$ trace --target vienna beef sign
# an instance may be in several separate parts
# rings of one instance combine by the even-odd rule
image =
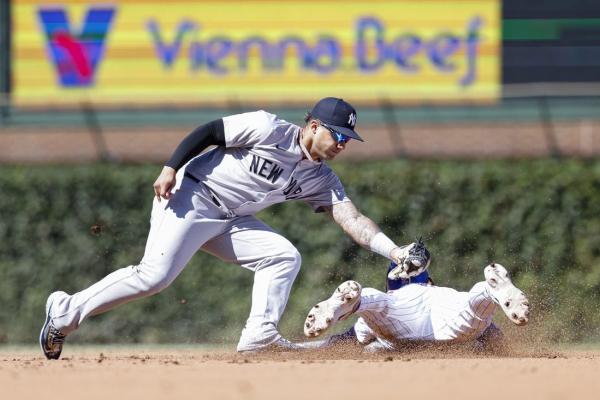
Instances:
[[[149,21],[147,26],[152,38],[158,59],[166,69],[172,69],[175,62],[187,63],[190,71],[205,71],[209,74],[219,75],[244,74],[248,72],[253,52],[257,55],[259,69],[264,71],[285,72],[288,63],[298,65],[301,69],[323,75],[341,73],[347,66],[361,73],[376,73],[390,63],[401,73],[414,74],[429,66],[441,73],[451,73],[458,69],[456,59],[460,53],[463,58],[464,75],[457,78],[457,84],[464,86],[472,85],[475,81],[477,56],[480,38],[479,32],[482,22],[479,16],[468,21],[464,33],[440,32],[429,38],[420,36],[413,32],[402,32],[396,36],[386,37],[386,27],[381,19],[374,17],[359,17],[354,25],[355,40],[352,53],[344,54],[344,43],[333,34],[317,34],[305,40],[298,36],[286,35],[272,42],[260,35],[235,39],[226,35],[211,36],[209,32],[205,40],[198,39],[201,22],[182,21],[176,28],[174,41],[168,44],[163,41],[159,23],[154,20]],[[190,49],[185,56],[179,53],[184,45]],[[416,62],[417,58],[422,58],[422,63]]]
[[[494,100],[499,94],[500,47],[499,1],[378,1],[356,4],[339,1],[242,2],[174,1],[166,8],[155,2],[118,1],[110,3],[48,3],[17,0],[15,8],[18,28],[15,37],[15,100],[18,104],[75,103],[83,101],[102,104],[119,103],[187,103],[268,102],[312,103],[316,98],[333,95],[348,98],[357,103],[377,102],[382,99],[401,101],[427,101]]]

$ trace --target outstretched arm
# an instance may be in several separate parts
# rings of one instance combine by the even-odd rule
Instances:
[[[352,239],[365,248],[369,248],[369,245],[373,237],[382,231],[377,224],[370,219],[359,212],[352,202],[345,202],[323,208],[330,215],[337,224],[341,226],[345,233],[349,235]]]
[[[406,278],[417,275],[426,269],[429,265],[431,259],[429,253],[426,249],[421,241],[404,246],[398,246],[382,232],[378,225],[369,218],[360,213],[352,202],[344,202],[324,208],[330,216],[341,226],[346,233],[362,246],[391,260],[397,264],[397,267],[392,270],[388,276],[392,279]]]
[[[342,229],[356,242],[363,247],[382,255],[400,264],[404,255],[400,248],[384,234],[376,223],[361,213],[352,202],[345,202],[326,207],[325,210]]]

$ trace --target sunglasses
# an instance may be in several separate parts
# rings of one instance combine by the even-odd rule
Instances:
[[[339,144],[344,144],[348,142],[351,138],[348,136],[341,133],[337,132],[332,128],[325,124],[321,122],[320,125],[327,129],[330,133],[333,139]]]

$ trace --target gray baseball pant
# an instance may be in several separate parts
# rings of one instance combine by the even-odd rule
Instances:
[[[54,326],[65,334],[72,333],[87,317],[102,313],[135,299],[155,294],[168,287],[181,272],[194,254],[201,249],[229,262],[237,264],[254,272],[251,312],[238,344],[238,351],[252,350],[269,345],[280,338],[277,326],[286,305],[292,285],[301,265],[301,255],[290,242],[253,216],[245,216],[226,219],[224,210],[215,204],[208,189],[203,185],[181,176],[177,188],[169,201],[154,201],[151,219],[151,226],[143,258],[139,264],[117,270],[86,289],[72,295],[59,298],[52,304],[51,315]]]

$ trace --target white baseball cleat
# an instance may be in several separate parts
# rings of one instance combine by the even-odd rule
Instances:
[[[268,345],[264,346],[243,348],[238,347],[237,352],[245,354],[273,353],[274,352],[287,352],[304,350],[306,348],[301,344],[294,343],[282,337],[281,337],[274,342]]]
[[[492,296],[495,302],[499,305],[510,320],[517,325],[527,325],[529,316],[529,301],[523,292],[514,286],[505,267],[497,263],[493,263],[485,267],[484,274]]]
[[[346,318],[356,311],[360,305],[361,285],[354,281],[347,281],[338,286],[330,298],[315,305],[309,312],[304,325],[304,332],[307,337],[315,337],[321,334],[335,323]]]

